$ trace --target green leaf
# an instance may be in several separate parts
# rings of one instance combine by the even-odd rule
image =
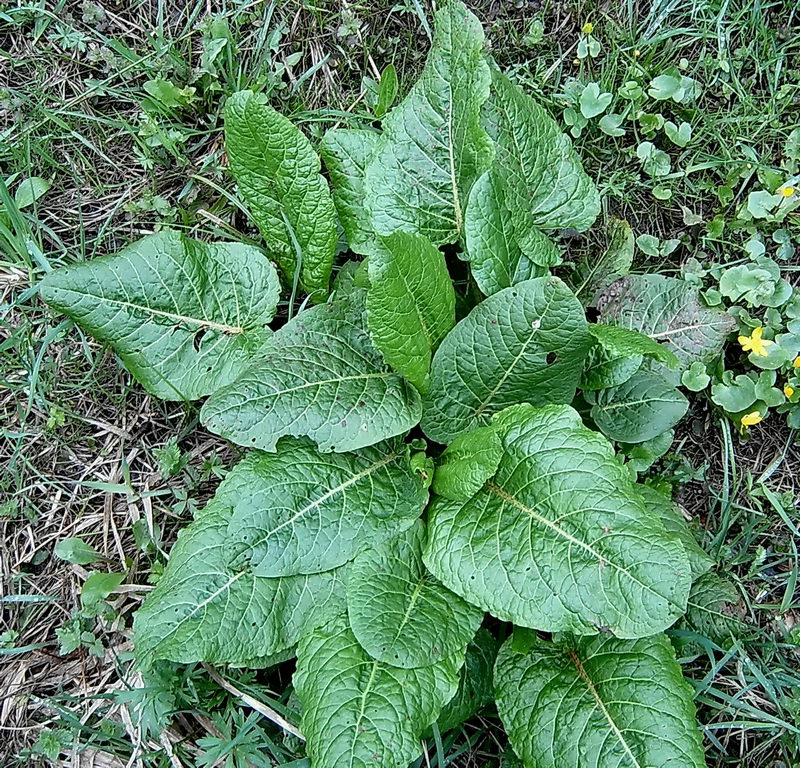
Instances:
[[[456,728],[494,700],[493,671],[498,649],[498,642],[486,629],[481,629],[467,647],[465,663],[461,670],[460,682],[456,695],[444,706],[437,722],[440,731],[444,732]]]
[[[515,234],[511,214],[505,202],[504,186],[496,172],[490,171],[481,176],[471,190],[467,208],[465,223],[466,252],[465,257],[470,263],[471,273],[482,293],[488,296],[525,280],[546,275],[546,266],[560,261],[560,255],[554,243],[545,235],[537,230],[530,231],[526,246],[532,253],[531,258],[523,252]]]
[[[672,445],[675,435],[674,430],[668,430],[649,440],[636,444],[619,444],[619,452],[627,458],[625,466],[635,474],[647,471],[650,467],[668,451]]]
[[[692,136],[692,128],[690,124],[682,121],[678,127],[671,121],[666,121],[664,125],[664,130],[669,139],[677,146],[682,148],[687,146]]]
[[[34,176],[23,179],[19,184],[15,192],[14,199],[16,206],[20,211],[32,205],[47,193],[51,186],[51,184],[48,180],[41,177]]]
[[[337,243],[336,212],[326,181],[320,174],[319,158],[307,138],[285,117],[270,107],[264,95],[241,90],[229,98],[225,106],[225,143],[231,171],[271,254],[275,256],[290,285],[299,266],[301,287],[316,300],[322,300],[328,294],[328,283]]]
[[[740,597],[735,584],[711,571],[699,577],[693,586],[688,602],[686,615],[681,623],[680,628],[689,628],[713,641],[724,648],[730,647],[739,638],[754,630],[736,616]]]
[[[707,373],[705,364],[699,361],[696,361],[683,372],[681,379],[682,385],[692,392],[700,392],[707,388],[711,380]]]
[[[599,429],[610,439],[627,443],[640,443],[651,439],[674,426],[685,414],[688,409],[688,401],[684,395],[662,377],[648,371],[638,371],[622,385],[597,392],[595,404],[591,407],[591,416]]]
[[[368,268],[370,286],[367,295],[368,324],[374,341],[388,363],[421,391],[425,390],[433,352],[455,323],[455,294],[443,254],[422,236],[399,231],[381,240],[381,244],[369,255]]]
[[[419,519],[412,527],[395,537],[363,550],[354,560],[349,571],[347,592],[348,614],[352,631],[365,651],[376,660],[397,667],[407,668],[426,667],[451,657],[462,656],[481,623],[484,614],[437,582],[427,571],[422,561],[422,551],[426,540],[425,524]]]
[[[666,345],[678,358],[682,371],[696,360],[707,362],[716,359],[723,349],[726,338],[736,327],[735,320],[725,312],[704,306],[701,302],[698,290],[682,280],[653,274],[626,276],[612,283],[597,302],[600,322],[611,323],[636,330]]]
[[[323,451],[351,451],[405,432],[419,421],[421,409],[418,391],[387,367],[364,328],[362,315],[343,300],[311,308],[302,312],[278,331],[264,348],[258,361],[232,384],[216,392],[203,406],[200,419],[211,430],[241,445],[273,451],[279,438],[286,435],[312,437]]]
[[[502,442],[494,427],[488,426],[474,429],[455,438],[438,459],[432,485],[433,492],[454,500],[468,499],[480,490],[496,471],[503,453]]]
[[[283,439],[277,453],[249,452],[220,487],[216,497],[233,507],[227,536],[232,540],[247,545],[250,564],[255,575],[273,577],[315,573],[332,569],[349,561],[365,546],[373,546],[411,526],[421,513],[427,500],[427,492],[421,480],[412,470],[409,447],[395,440],[350,453],[322,454],[307,440]]]
[[[375,116],[379,118],[383,117],[393,104],[397,95],[398,89],[398,79],[396,69],[393,64],[389,63],[383,70],[381,74],[377,102],[374,111]]]
[[[541,404],[572,401],[589,340],[583,308],[563,282],[555,277],[533,279],[495,293],[480,304],[452,330],[442,343],[433,360],[430,388],[423,405],[422,429],[430,439],[446,444],[458,435],[474,427],[487,424],[494,414],[515,403]]]
[[[366,193],[375,230],[385,236],[399,229],[423,235],[436,245],[454,242],[462,236],[464,212],[472,185],[490,165],[493,153],[491,141],[480,124],[480,108],[488,97],[491,76],[484,54],[484,34],[480,22],[461,2],[451,2],[436,13],[434,39],[422,74],[405,99],[387,115],[383,122],[384,132],[366,172]]]
[[[330,129],[323,137],[319,150],[330,177],[333,198],[337,213],[350,248],[353,252],[364,255],[371,253],[375,238],[370,216],[365,204],[364,178],[366,167],[379,141],[380,134],[373,131],[349,129]]]
[[[604,253],[598,258],[592,253],[582,260],[576,267],[568,282],[582,303],[587,306],[592,306],[598,296],[614,280],[627,274],[632,266],[634,251],[634,236],[630,225],[625,221],[618,219],[611,219],[608,226],[610,236],[608,245]]]
[[[280,293],[276,270],[258,249],[237,243],[205,244],[172,231],[163,231],[132,243],[117,254],[53,271],[40,283],[40,294],[47,303],[68,315],[91,335],[112,347],[134,377],[151,393],[167,400],[193,400],[207,395],[232,381],[258,354],[271,333],[267,325],[273,317]]]
[[[600,211],[600,198],[594,183],[584,171],[568,137],[562,133],[559,126],[539,104],[499,72],[493,71],[492,98],[486,103],[485,120],[488,131],[496,145],[495,165],[505,186],[506,199],[515,220],[514,225],[519,237],[532,226],[547,230],[569,228],[584,231],[592,225]]]
[[[582,115],[588,119],[595,117],[603,113],[610,105],[613,99],[612,93],[602,92],[598,83],[594,82],[590,82],[584,87],[579,100],[579,104]]]
[[[731,371],[725,371],[720,381],[711,386],[711,401],[730,413],[737,413],[745,410],[754,404],[758,398],[755,389],[755,380],[746,374],[734,376]]]
[[[107,573],[94,571],[88,576],[81,589],[81,604],[84,609],[89,609],[94,607],[100,602],[104,600],[118,587],[125,581],[125,574],[119,573]]]
[[[641,367],[643,360],[643,355],[630,355],[607,349],[597,342],[591,348],[585,361],[579,387],[585,391],[593,391],[618,386],[631,378]]]
[[[613,113],[602,116],[598,124],[601,130],[606,134],[613,137],[620,137],[625,135],[626,131],[621,126],[624,120],[624,115]]]
[[[640,356],[649,357],[671,368],[677,367],[679,362],[676,356],[669,348],[638,331],[615,325],[603,324],[589,324],[589,333],[606,349],[619,355]]]
[[[665,152],[659,149],[651,142],[646,141],[639,144],[637,148],[636,153],[642,164],[643,171],[649,176],[655,178],[665,176],[669,174],[671,169],[671,163],[669,155]]]
[[[453,591],[501,619],[548,632],[569,631],[584,634],[607,628],[620,637],[642,637],[665,629],[683,613],[690,586],[690,569],[682,545],[666,532],[659,518],[650,512],[627,470],[618,462],[607,439],[585,428],[575,410],[564,405],[543,407],[517,406],[496,417],[502,430],[505,453],[494,478],[468,501],[452,501],[436,496],[429,508],[429,540],[424,559],[431,572]]]
[[[271,578],[257,577],[248,562],[246,545],[228,538],[232,509],[228,502],[212,500],[201,512],[197,520],[180,532],[164,574],[135,616],[134,635],[137,658],[142,665],[161,659],[182,663],[197,662],[250,664],[257,659],[270,656],[294,645],[315,621],[323,622],[344,610],[344,570],[339,569],[312,575]]]
[[[301,729],[307,740],[306,751],[314,768],[340,768],[344,766],[380,766],[384,768],[407,768],[422,752],[421,736],[437,719],[443,706],[456,693],[463,657],[445,660],[426,667],[406,669],[391,666],[372,658],[360,645],[347,624],[346,616],[342,615],[303,637],[298,646],[294,686],[303,708]]]
[[[54,555],[60,559],[70,563],[84,565],[90,564],[102,559],[102,555],[93,547],[87,543],[80,537],[68,537],[57,542],[54,548]]]
[[[669,640],[663,635],[633,640],[621,640],[605,636],[589,638],[566,638],[558,644],[532,637],[523,649],[515,634],[501,648],[494,672],[498,711],[511,742],[526,768],[561,765],[618,768],[625,765],[634,768],[706,768],[701,734],[697,725],[692,687],[685,681]]]

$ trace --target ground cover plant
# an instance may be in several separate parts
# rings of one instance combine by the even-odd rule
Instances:
[[[631,110],[607,114],[616,97],[595,82],[564,86],[563,127],[490,53],[481,23],[461,2],[450,2],[434,15],[427,61],[400,100],[393,68],[379,75],[371,120],[316,132],[281,113],[260,92],[236,90],[224,99],[224,151],[242,206],[262,237],[198,238],[167,225],[111,254],[52,271],[35,288],[41,299],[113,351],[145,392],[197,415],[182,436],[203,427],[241,449],[231,469],[205,464],[202,481],[224,476],[205,503],[177,498],[178,514],[193,511],[167,555],[151,516],[136,542],[156,561],[152,589],[133,619],[131,667],[142,684],[119,698],[132,704],[140,731],[162,741],[162,760],[180,760],[163,739],[165,724],[208,683],[258,714],[217,713],[195,764],[272,765],[305,758],[312,765],[401,765],[433,759],[446,765],[452,736],[476,715],[497,712],[502,730],[491,758],[515,765],[703,765],[722,745],[695,710],[707,704],[690,672],[705,657],[722,666],[750,631],[735,610],[737,590],[717,565],[721,539],[703,548],[673,497],[674,485],[700,476],[670,451],[693,402],[733,424],[743,440],[775,409],[797,427],[798,295],[791,283],[791,217],[797,203],[795,168],[768,178],[736,211],[747,260],[719,267],[699,256],[683,262],[680,273],[645,265],[632,271],[635,249],[654,259],[668,257],[680,243],[640,234],[625,220],[600,214],[605,201],[565,131],[578,141],[594,128],[615,139],[633,119],[646,131],[634,154],[646,177],[664,180],[670,159],[654,140],[658,131],[678,146],[691,139],[691,125]],[[120,621],[109,602],[126,576],[101,568],[85,576],[79,611],[59,631],[62,652],[105,653],[91,629],[95,621]],[[672,70],[652,78],[649,98],[681,104],[699,96],[693,79]],[[44,179],[28,176],[4,199],[6,211],[22,211],[48,192]],[[54,554],[73,565],[97,564],[102,556],[80,539],[62,539]],[[793,497],[770,491],[761,475],[758,491],[781,522],[794,532]],[[162,477],[177,477],[188,465],[173,437],[157,453]],[[792,754],[791,698],[771,723],[785,755]],[[593,24],[582,25],[576,64],[601,54]],[[602,246],[565,261],[569,240],[592,229]],[[797,556],[780,605],[784,615],[793,609]],[[63,730],[38,743],[39,754],[59,754]],[[768,221],[778,253],[768,258],[760,220]],[[279,698],[256,685],[261,675],[281,683]],[[212,665],[223,665],[241,681],[232,686]],[[263,728],[261,716],[284,732],[283,742]],[[657,201],[673,193],[663,184],[650,190]],[[643,97],[626,81],[632,106]]]

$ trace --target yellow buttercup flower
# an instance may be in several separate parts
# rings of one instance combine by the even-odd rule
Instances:
[[[791,398],[795,392],[794,388],[790,385],[786,384],[783,389],[784,393],[787,398]]]
[[[794,359],[793,363],[793,367],[796,369],[800,369],[800,356],[798,356]]]
[[[586,35],[591,35],[593,32],[593,24],[590,22],[586,22],[582,27],[582,33]]]
[[[790,185],[781,189],[780,192],[781,195],[786,198],[792,197],[797,191],[795,187]]]
[[[739,336],[738,341],[740,345],[745,352],[751,352],[758,356],[766,356],[769,354],[767,350],[769,346],[774,345],[773,341],[762,338],[764,327],[757,327],[752,332],[750,336]]]
[[[763,419],[763,418],[759,411],[754,411],[747,414],[741,418],[741,424],[747,427],[754,426],[760,423]]]

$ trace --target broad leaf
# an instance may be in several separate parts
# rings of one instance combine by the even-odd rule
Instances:
[[[513,404],[522,403],[541,404],[571,401],[589,343],[583,308],[563,282],[554,277],[532,279],[503,290],[486,299],[455,327],[442,343],[433,360],[430,388],[423,405],[422,429],[430,439],[447,444],[456,436],[474,427],[487,424],[494,414]]]
[[[324,299],[328,291],[328,284],[337,242],[336,213],[326,180],[320,175],[319,158],[307,138],[285,117],[270,107],[265,96],[242,90],[230,97],[225,104],[225,143],[231,171],[272,255],[273,253],[291,285],[299,264],[301,286],[316,300]]]
[[[577,265],[568,282],[584,305],[593,306],[597,296],[614,280],[628,274],[633,262],[635,239],[632,229],[626,221],[611,218],[608,225],[609,243],[603,254],[599,256],[592,252]]]
[[[371,252],[375,237],[371,221],[365,202],[364,178],[367,165],[379,141],[380,134],[373,131],[349,129],[330,129],[323,137],[319,150],[330,177],[334,204],[351,250],[359,254],[366,255]]]
[[[256,355],[272,332],[267,327],[275,311],[280,290],[275,269],[258,249],[237,243],[206,244],[167,230],[135,242],[114,255],[57,270],[46,277],[40,285],[40,295],[49,304],[69,316],[95,338],[111,346],[134,377],[148,392],[167,400],[193,400],[204,396],[235,379]]]
[[[565,638],[558,644],[532,637],[531,633],[515,633],[501,649],[494,672],[498,710],[512,745],[526,768],[567,765],[582,768],[706,768],[702,740],[696,719],[692,687],[684,679],[670,642],[663,634],[631,641],[602,636],[590,638]]]
[[[435,493],[454,500],[468,499],[480,490],[487,481],[495,474],[503,453],[502,441],[494,427],[488,426],[474,429],[455,438],[437,460],[432,489]]]
[[[598,428],[610,439],[627,443],[641,443],[666,431],[679,422],[688,410],[688,401],[684,395],[662,377],[657,374],[646,371],[639,371],[621,385],[597,392],[591,411],[591,416]]]
[[[437,719],[443,706],[456,693],[463,657],[445,660],[426,667],[407,669],[391,666],[372,658],[360,645],[347,624],[346,616],[342,615],[305,636],[299,643],[297,668],[293,678],[296,692],[303,706],[302,731],[307,740],[306,751],[314,768],[340,768],[344,766],[380,766],[384,768],[407,768],[422,752],[421,736]]]
[[[492,92],[484,111],[484,123],[496,146],[495,168],[505,188],[507,204],[511,211],[518,237],[532,226],[546,230],[569,228],[584,231],[592,225],[600,210],[600,197],[592,181],[584,171],[568,137],[561,131],[560,127],[538,103],[498,71],[494,69],[492,79]]]
[[[517,240],[510,212],[506,206],[504,190],[496,172],[488,171],[481,176],[471,190],[465,218],[466,259],[470,262],[471,273],[482,293],[487,296],[525,280],[546,275],[548,265],[559,262],[560,255],[554,243],[544,233],[538,233],[538,242],[530,238],[534,251],[531,258],[524,254]]]
[[[620,355],[649,357],[669,367],[674,368],[678,366],[679,362],[676,356],[667,346],[656,341],[646,335],[634,330],[615,325],[601,324],[589,324],[589,332],[601,346],[610,351]]]
[[[419,520],[413,526],[397,536],[362,551],[352,563],[348,577],[347,598],[349,619],[352,630],[362,647],[376,660],[398,667],[411,668],[428,666],[447,658],[464,654],[467,645],[481,624],[483,613],[438,583],[427,571],[422,561],[422,551],[425,544],[425,525]]]
[[[681,543],[666,532],[659,517],[649,510],[627,470],[616,460],[608,440],[584,427],[577,412],[564,405],[539,408],[519,405],[498,416],[505,452],[495,477],[468,501],[452,501],[436,496],[429,509],[429,540],[424,559],[431,572],[453,591],[501,619],[548,632],[569,631],[584,635],[606,628],[621,637],[641,637],[663,630],[683,614],[690,585],[690,567]]]
[[[753,626],[745,623],[738,617],[740,596],[735,585],[730,581],[713,572],[708,572],[699,577],[692,587],[687,606],[687,612],[678,629],[689,629],[711,640],[724,648],[730,647],[737,639],[753,633]],[[681,647],[692,644],[690,638],[681,638],[680,633],[676,633],[676,640]]]
[[[461,677],[458,689],[454,697],[445,705],[437,722],[440,731],[444,732],[457,727],[477,713],[494,700],[493,671],[498,649],[498,641],[486,629],[481,629],[467,647],[465,663],[461,670]]]
[[[651,487],[642,485],[639,490],[649,508],[658,514],[666,531],[674,535],[681,542],[687,555],[693,579],[697,578],[712,568],[715,560],[701,548],[688,526],[678,506],[668,497]]]
[[[369,289],[367,295],[368,324],[374,341],[388,363],[421,391],[426,388],[432,353],[455,323],[455,294],[443,254],[423,237],[405,232],[397,232],[382,239],[368,259]]]
[[[323,452],[355,450],[408,431],[420,419],[420,398],[418,392],[388,367],[365,331],[361,314],[347,302],[341,301],[315,307],[302,312],[277,332],[265,347],[258,361],[232,384],[216,392],[203,407],[200,418],[209,429],[241,445],[273,451],[279,438],[287,435],[312,437]]]
[[[682,280],[652,274],[626,276],[611,284],[597,302],[601,322],[611,323],[636,330],[669,347],[679,359],[681,370],[685,370],[695,360],[710,361],[716,358],[722,350],[726,338],[736,327],[735,320],[725,312],[702,305],[698,290]]]
[[[350,453],[322,454],[307,440],[283,439],[277,453],[249,452],[226,479],[216,495],[234,507],[228,530],[229,539],[248,546],[248,558],[255,575],[269,577],[316,573],[332,569],[349,561],[366,546],[372,547],[412,525],[425,506],[427,494],[422,482],[412,470],[408,447],[396,439]]]
[[[375,230],[384,236],[399,229],[423,235],[436,245],[454,242],[462,236],[465,210],[471,186],[490,165],[493,152],[491,141],[480,123],[480,111],[489,94],[491,75],[484,54],[484,34],[479,21],[461,2],[451,2],[436,13],[433,43],[423,72],[407,96],[383,121],[384,132],[366,172],[366,195]]]
[[[217,663],[248,663],[291,647],[314,622],[324,622],[344,609],[344,571],[340,569],[314,575],[283,578],[263,578],[256,575],[248,562],[245,546],[226,537],[233,509],[222,501],[212,500],[193,523],[179,533],[167,567],[157,586],[136,614],[134,628],[137,659],[145,664],[161,658],[182,663],[201,661]]]
[[[580,388],[585,391],[595,391],[617,386],[629,380],[640,368],[643,362],[643,356],[639,354],[633,355],[623,352],[607,349],[597,342],[590,349],[585,361],[580,383]]]

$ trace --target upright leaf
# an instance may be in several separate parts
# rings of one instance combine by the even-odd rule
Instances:
[[[232,509],[226,502],[212,500],[195,522],[180,532],[164,574],[135,616],[134,635],[137,657],[142,664],[161,659],[182,663],[201,662],[247,664],[291,647],[309,627],[318,621],[324,622],[344,609],[344,574],[341,568],[317,574],[282,578],[265,578],[257,576],[248,561],[245,545],[231,540],[227,536]]]
[[[451,2],[437,12],[432,46],[421,76],[404,100],[387,115],[383,122],[384,132],[366,172],[366,194],[376,232],[386,235],[399,229],[423,235],[436,245],[454,242],[462,236],[465,209],[471,186],[490,165],[493,151],[490,139],[480,124],[480,111],[489,94],[491,76],[484,54],[484,34],[479,21],[461,2]]]
[[[340,768],[344,766],[380,766],[384,768],[407,768],[422,752],[421,736],[437,719],[443,706],[456,692],[463,658],[444,660],[429,666],[411,669],[395,667],[374,659],[363,649],[348,626],[346,616],[342,615],[305,636],[299,643],[297,668],[293,678],[296,692],[303,706],[302,731],[307,740],[306,750],[314,768]]]
[[[654,274],[623,277],[610,284],[597,302],[601,322],[615,324],[638,331],[669,347],[679,359],[681,371],[696,360],[711,361],[721,353],[726,338],[736,327],[735,320],[725,312],[702,305],[698,290],[682,280]]]
[[[225,480],[216,495],[233,506],[228,531],[230,540],[247,545],[250,565],[256,575],[272,577],[315,573],[332,569],[349,561],[365,546],[372,547],[412,525],[427,502],[427,493],[420,479],[412,470],[408,448],[397,439],[350,453],[322,454],[307,440],[283,439],[276,454],[253,451],[247,454]]]
[[[572,228],[582,232],[592,225],[600,210],[600,198],[595,186],[583,169],[568,137],[561,131],[560,127],[537,102],[496,69],[492,72],[492,91],[484,111],[484,123],[496,146],[495,168],[505,188],[506,198],[519,238],[533,226],[545,230]]]
[[[561,765],[583,768],[706,768],[702,739],[696,720],[692,687],[684,680],[669,640],[663,635],[634,640],[621,640],[605,636],[586,638],[567,638],[556,644],[530,636],[519,638],[516,631],[501,649],[494,671],[498,710],[512,745],[526,768]]]
[[[658,374],[640,370],[620,385],[598,392],[590,414],[598,428],[610,439],[627,443],[641,443],[663,433],[679,422],[688,410],[688,401],[684,395]]]
[[[472,188],[467,207],[465,221],[466,252],[464,257],[469,261],[472,275],[484,295],[489,295],[523,281],[546,274],[548,265],[558,262],[560,255],[554,243],[544,233],[538,233],[538,242],[530,238],[533,251],[531,256],[526,255],[518,242],[510,211],[505,202],[504,188],[496,172],[488,171],[481,176]]]
[[[464,654],[467,645],[475,634],[483,618],[482,612],[442,586],[427,571],[422,561],[422,551],[425,544],[425,525],[419,521],[402,533],[375,546],[363,550],[353,561],[348,577],[347,598],[349,619],[352,630],[362,647],[375,659],[397,667],[410,668],[429,666],[447,658]]]
[[[663,364],[673,368],[678,366],[679,362],[676,356],[668,347],[637,331],[616,325],[600,324],[591,323],[589,327],[589,332],[600,345],[606,349],[620,355],[649,357]]]
[[[599,257],[594,253],[590,253],[578,263],[568,282],[584,305],[592,306],[597,298],[611,282],[618,278],[628,274],[633,262],[635,241],[634,233],[627,221],[612,218],[608,223],[609,241],[606,249]]]
[[[419,421],[421,408],[419,393],[388,367],[365,331],[361,314],[344,300],[304,310],[276,333],[265,347],[258,361],[230,385],[216,392],[205,404],[201,412],[201,421],[211,430],[241,445],[273,451],[279,438],[287,435],[312,437],[323,452],[355,450],[405,432]]]
[[[425,390],[433,352],[455,322],[455,294],[443,254],[424,237],[400,231],[382,239],[369,257],[368,268],[370,286],[367,295],[368,324],[373,338],[387,362],[420,390]]]
[[[230,97],[225,106],[225,141],[230,167],[240,191],[270,250],[275,256],[290,284],[299,266],[301,286],[317,301],[326,297],[337,239],[335,209],[326,181],[320,174],[319,158],[307,138],[285,117],[270,107],[265,96],[242,90]]]
[[[475,428],[455,438],[437,460],[432,486],[435,493],[454,500],[468,499],[480,490],[483,485],[495,474],[503,454],[503,445],[497,430],[492,426]]]
[[[554,277],[531,279],[494,294],[480,304],[452,330],[442,343],[433,360],[430,387],[423,404],[422,429],[430,439],[447,444],[456,436],[474,427],[487,424],[495,413],[513,404],[522,403],[540,404],[571,401],[589,343],[583,308],[562,281]]]
[[[639,637],[655,633],[671,625],[684,611],[691,580],[690,568],[682,545],[665,530],[659,517],[648,509],[626,469],[616,459],[608,441],[584,427],[578,414],[571,407],[554,405],[541,408],[520,405],[498,416],[505,452],[494,478],[469,500],[456,502],[436,496],[429,509],[429,540],[424,559],[431,572],[454,592],[503,620],[549,632],[569,631],[587,635],[605,628],[620,637]]]
[[[608,349],[596,342],[590,349],[585,361],[580,381],[580,389],[587,391],[594,391],[619,386],[631,378],[641,367],[644,359],[642,354],[631,355],[616,349]]]
[[[267,324],[272,319],[279,298],[279,283],[273,266],[257,248],[235,243],[206,244],[172,231],[163,231],[133,243],[116,254],[51,272],[40,284],[40,294],[47,303],[71,317],[91,335],[112,347],[134,377],[151,393],[167,400],[191,400],[200,398],[231,382],[254,358],[271,334]]]
[[[366,255],[371,252],[375,237],[369,213],[366,207],[364,181],[366,167],[379,141],[380,134],[374,131],[350,129],[330,129],[323,137],[319,150],[330,177],[334,204],[351,250],[359,254]]]

